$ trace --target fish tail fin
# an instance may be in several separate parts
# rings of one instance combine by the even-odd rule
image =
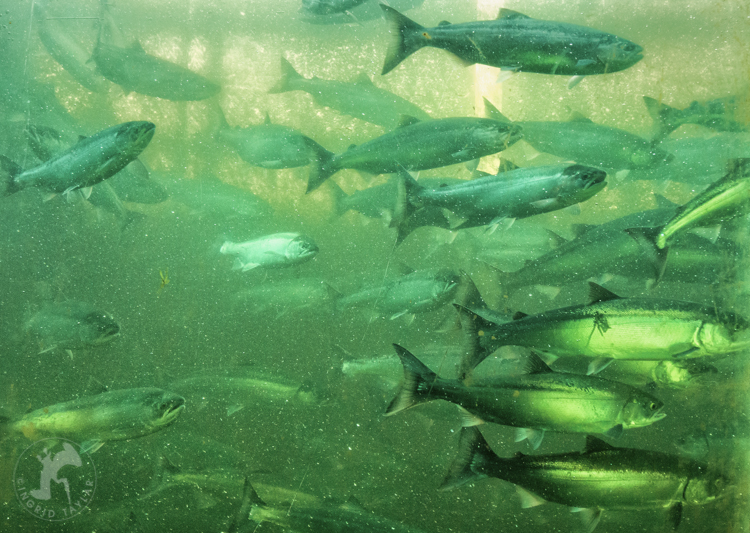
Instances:
[[[481,346],[480,339],[492,325],[491,323],[464,306],[453,303],[454,307],[458,310],[461,327],[463,334],[461,349],[463,356],[459,366],[459,380],[465,380],[474,368],[486,358],[489,354],[486,349]]]
[[[385,414],[388,416],[409,408],[428,400],[429,396],[429,392],[434,382],[438,379],[437,375],[428,368],[412,354],[401,346],[394,344],[394,348],[402,363],[404,372],[404,379],[400,388],[395,397],[386,410]]]
[[[656,131],[652,141],[659,141],[677,129],[681,124],[681,111],[677,109],[667,105],[645,95],[643,99],[648,112],[654,123]]]
[[[669,247],[665,246],[660,248],[657,241],[661,233],[661,227],[655,228],[628,228],[623,231],[629,235],[638,243],[641,249],[653,268],[654,282],[652,287],[658,284],[665,270]]]
[[[316,189],[332,175],[339,170],[334,161],[335,154],[325,149],[321,146],[316,158],[311,162],[310,171],[306,193],[310,193]]]
[[[331,186],[333,205],[336,216],[341,216],[349,210],[349,206],[346,200],[350,197],[343,191],[339,185],[332,181]]]
[[[488,477],[483,472],[483,467],[488,463],[502,460],[492,451],[480,432],[475,426],[461,428],[457,455],[450,467],[444,480],[438,489],[444,491],[451,490],[469,481]]]
[[[275,94],[290,91],[295,89],[292,85],[295,80],[305,79],[294,68],[291,63],[282,56],[281,59],[281,78],[268,92],[271,94]]]
[[[4,196],[8,196],[17,192],[21,189],[15,181],[15,177],[22,172],[22,168],[7,157],[0,155],[0,197]]]
[[[383,4],[379,4],[384,13],[384,15],[391,26],[390,32],[392,36],[392,40],[388,48],[382,72],[381,74],[384,75],[389,72],[407,57],[419,49],[425,46],[424,39],[420,39],[419,37],[425,28],[392,8]]]
[[[422,189],[423,189],[409,173],[404,170],[399,170],[397,177],[397,191],[393,215],[389,226],[398,228],[398,234],[396,244],[400,244],[411,232],[416,227],[409,223],[415,209],[414,200]]]

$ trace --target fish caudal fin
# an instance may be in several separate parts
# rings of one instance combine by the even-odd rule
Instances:
[[[404,372],[404,379],[400,388],[395,397],[386,410],[385,414],[388,416],[409,408],[421,403],[429,400],[429,392],[433,384],[438,378],[436,374],[431,371],[412,354],[401,346],[394,344],[394,348],[402,363]]]
[[[281,60],[281,78],[268,92],[272,94],[282,93],[287,91],[296,90],[291,84],[296,80],[306,79],[296,71],[289,61],[282,57]]]
[[[414,179],[409,173],[404,170],[400,170],[397,176],[397,191],[392,219],[389,226],[398,228],[397,244],[400,244],[417,226],[411,224],[415,208],[413,201],[423,188]]]
[[[655,129],[655,134],[652,141],[660,141],[665,137],[681,126],[680,116],[681,114],[680,110],[659,102],[655,99],[645,96],[643,98],[647,110],[653,121]]]
[[[311,163],[306,193],[310,193],[316,189],[332,175],[339,170],[334,161],[335,154],[321,147],[316,157]]]
[[[454,307],[458,310],[463,336],[461,350],[464,354],[459,367],[459,380],[465,380],[473,369],[489,355],[485,349],[481,347],[480,340],[480,336],[484,336],[484,331],[490,328],[492,324],[467,308],[454,303]]]
[[[637,242],[645,256],[651,264],[653,268],[654,283],[652,287],[656,285],[660,280],[665,270],[669,249],[667,245],[659,247],[659,239],[661,235],[662,227],[656,228],[628,228],[623,230]]]
[[[15,177],[22,172],[22,168],[7,157],[0,155],[0,197],[8,196],[17,192],[22,189],[20,188],[15,181]]]
[[[381,74],[384,75],[389,72],[407,57],[425,45],[424,39],[420,38],[425,28],[392,8],[383,4],[379,4],[386,18],[391,25],[390,32],[392,36],[392,40],[388,48],[382,72]]]
[[[473,427],[463,427],[460,432],[460,437],[457,455],[450,467],[446,477],[438,489],[442,491],[450,490],[464,484],[469,481],[488,477],[483,473],[483,466],[489,462],[498,460],[496,454],[492,451],[480,432],[477,428]]]

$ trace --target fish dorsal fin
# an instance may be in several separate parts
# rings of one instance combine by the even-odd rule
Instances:
[[[138,52],[146,54],[140,43],[138,40],[135,40],[130,46],[131,49]]]
[[[267,111],[265,114],[264,125],[268,125],[272,124],[270,117],[270,116]]]
[[[591,435],[586,435],[586,442],[583,453],[589,453],[613,450],[617,447],[612,446],[603,440]]]
[[[359,74],[355,80],[355,83],[365,85],[374,86],[373,82],[368,75],[364,72],[363,72]]]
[[[520,311],[518,311],[513,315],[512,320],[519,320],[529,316],[529,315]]]
[[[533,18],[513,10],[504,8],[500,8],[497,18],[498,20],[503,19],[528,19]]]
[[[407,275],[411,274],[415,272],[415,269],[404,263],[399,261],[398,263],[397,261],[394,269],[401,275]]]
[[[569,122],[590,123],[593,123],[593,121],[581,113],[577,111],[572,111],[568,119]]]
[[[569,241],[553,231],[547,229],[546,232],[552,248],[555,249],[565,244]]]
[[[655,201],[656,201],[657,208],[664,209],[670,208],[673,209],[679,206],[673,202],[662,195],[654,192]]]
[[[501,159],[500,162],[498,169],[498,174],[518,169],[519,168],[517,165],[510,161],[505,159]]]
[[[623,298],[619,296],[599,285],[593,282],[589,281],[589,305],[591,304],[613,300],[620,299]]]
[[[412,125],[420,122],[421,121],[417,118],[412,116],[406,115],[401,115],[398,123],[397,128],[400,128]]]
[[[541,358],[539,354],[536,351],[532,350],[524,363],[523,368],[524,372],[528,374],[535,374],[552,373],[554,372]]]
[[[351,144],[350,146],[349,144],[348,150],[351,150],[357,147],[357,145],[355,144]]]
[[[485,108],[485,117],[496,120],[501,122],[510,123],[511,121],[506,117],[485,97],[483,97]]]
[[[439,26],[451,25],[452,24],[448,21],[443,20],[438,23],[438,27]]]

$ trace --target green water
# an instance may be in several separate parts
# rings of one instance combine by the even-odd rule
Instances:
[[[262,498],[276,504],[271,487],[287,489],[305,506],[308,495],[341,503],[353,495],[366,509],[426,532],[523,531],[580,531],[580,519],[557,503],[522,510],[511,483],[485,479],[446,493],[437,490],[456,452],[460,421],[454,406],[437,401],[388,418],[382,416],[396,389],[373,375],[341,376],[342,360],[395,355],[390,344],[398,343],[416,354],[454,350],[462,334],[446,326],[455,315],[451,305],[413,318],[374,317],[368,308],[332,313],[329,304],[254,312],[251,303],[237,303],[235,295],[253,286],[298,278],[321,279],[343,294],[397,276],[403,265],[416,269],[445,267],[468,272],[492,309],[533,313],[588,301],[585,279],[563,287],[554,300],[532,287],[506,294],[485,262],[520,248],[515,268],[542,253],[547,229],[571,239],[576,224],[598,224],[655,206],[654,191],[681,205],[703,188],[694,181],[627,179],[610,170],[609,187],[581,206],[580,213],[558,211],[519,221],[507,231],[418,229],[396,248],[396,230],[352,211],[336,217],[330,183],[305,196],[309,167],[275,170],[252,167],[215,139],[218,105],[232,127],[261,125],[267,112],[273,122],[295,128],[336,154],[385,133],[383,128],[315,104],[307,92],[267,93],[278,80],[282,55],[304,76],[352,82],[363,71],[379,86],[413,102],[434,118],[482,116],[485,96],[513,121],[561,121],[577,111],[595,122],[649,138],[653,125],[641,98],[646,94],[681,110],[694,101],[740,94],[740,113],[748,123],[750,8],[743,0],[688,2],[673,1],[457,2],[430,0],[405,14],[425,26],[491,19],[502,6],[536,18],[584,25],[627,38],[644,47],[644,59],[622,72],[590,77],[568,90],[567,77],[520,73],[496,85],[497,68],[463,65],[445,50],[420,49],[385,77],[379,75],[389,39],[384,19],[318,26],[301,21],[298,0],[234,2],[117,2],[111,10],[120,28],[151,54],[193,70],[223,87],[217,96],[198,102],[175,102],[124,91],[112,82],[102,94],[88,91],[52,58],[40,41],[29,0],[7,1],[0,8],[0,152],[25,168],[38,164],[26,142],[25,127],[36,123],[86,136],[125,121],[146,120],[156,123],[156,134],[140,158],[154,174],[197,180],[217,179],[255,194],[274,209],[272,217],[228,216],[200,212],[172,199],[153,205],[125,203],[144,217],[121,230],[119,219],[84,202],[46,201],[30,190],[0,200],[0,413],[10,417],[103,390],[153,386],[165,389],[194,375],[259,373],[295,386],[312,383],[323,391],[315,401],[264,395],[257,385],[245,393],[215,381],[174,391],[186,396],[186,409],[172,426],[144,438],[107,443],[91,456],[97,468],[96,493],[88,511],[68,521],[51,523],[32,516],[19,505],[12,485],[13,469],[21,451],[33,442],[22,436],[0,442],[0,531],[140,531],[122,522],[132,509],[146,532],[227,530],[240,505],[243,478],[248,475]],[[712,361],[719,373],[684,390],[656,389],[668,416],[653,426],[627,431],[614,445],[677,453],[675,443],[685,436],[710,432],[707,462],[733,476],[733,486],[722,499],[704,506],[685,506],[679,532],[748,531],[747,495],[747,353]],[[743,251],[727,259],[717,257],[716,278],[709,284],[670,282],[645,291],[645,282],[605,277],[595,279],[620,295],[690,300],[748,315],[746,217],[722,228],[721,237],[734,241]],[[59,348],[45,352],[23,326],[44,303],[81,300],[113,315],[122,331],[114,342],[67,353]],[[232,259],[217,253],[223,240],[243,241],[278,232],[300,232],[312,237],[321,250],[312,261],[279,272],[232,271]],[[583,449],[584,435],[547,433],[539,451],[514,441],[514,428],[488,424],[480,428],[497,455],[508,458],[517,452],[549,454]],[[88,52],[96,42],[99,4],[92,0],[56,0],[47,9]],[[605,511],[597,532],[664,531],[665,510]],[[158,465],[163,455],[184,470],[222,478],[218,485],[205,481],[175,482],[158,493]],[[562,161],[519,142],[502,155],[521,167]],[[330,178],[348,193],[387,182],[344,169]],[[463,164],[420,172],[424,176],[471,177]],[[718,133],[687,124],[669,138],[710,138]],[[483,157],[478,169],[494,173],[500,156]],[[264,522],[257,531],[283,531],[283,527]]]

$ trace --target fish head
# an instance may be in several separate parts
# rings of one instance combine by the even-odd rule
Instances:
[[[715,469],[703,464],[699,464],[697,469],[699,474],[690,478],[684,492],[684,498],[687,503],[698,505],[704,504],[715,500],[723,495],[727,487],[731,485],[730,480]]]
[[[434,296],[436,301],[443,303],[449,300],[454,295],[458,288],[460,281],[460,275],[449,269],[441,269],[435,274]]]
[[[590,198],[605,188],[607,184],[605,180],[607,175],[605,171],[592,167],[576,164],[568,167],[563,171],[564,181],[560,192],[559,199],[564,205],[570,205],[584,201]]]
[[[675,388],[684,388],[696,378],[711,373],[718,373],[717,368],[711,365],[706,364],[698,360],[684,360],[680,361],[660,361],[654,368],[651,373],[655,383]]]
[[[628,428],[644,427],[652,424],[664,418],[667,415],[662,410],[664,406],[663,402],[648,394],[639,392],[630,397],[624,406],[621,415],[623,427]]]
[[[287,248],[287,252],[286,253],[287,257],[297,262],[311,259],[320,251],[317,245],[311,238],[304,235],[299,235],[291,240]]]
[[[643,58],[643,48],[635,43],[625,39],[612,35],[607,35],[600,40],[597,47],[596,55],[598,60],[605,65],[604,73],[620,71],[632,66]]]
[[[113,317],[106,313],[98,311],[94,311],[87,314],[79,320],[80,331],[79,334],[81,339],[85,344],[94,345],[102,344],[111,341],[120,334],[120,327]]]
[[[171,392],[159,389],[150,389],[144,399],[150,410],[150,424],[152,428],[159,429],[163,428],[173,423],[185,408],[185,400],[183,397]]]
[[[730,312],[722,312],[716,321],[704,321],[696,332],[694,342],[706,355],[719,355],[734,352],[750,345],[750,324],[743,318]]]
[[[147,121],[134,121],[121,124],[116,134],[116,140],[121,151],[134,157],[141,153],[150,142],[153,137],[155,130],[155,125]]]

